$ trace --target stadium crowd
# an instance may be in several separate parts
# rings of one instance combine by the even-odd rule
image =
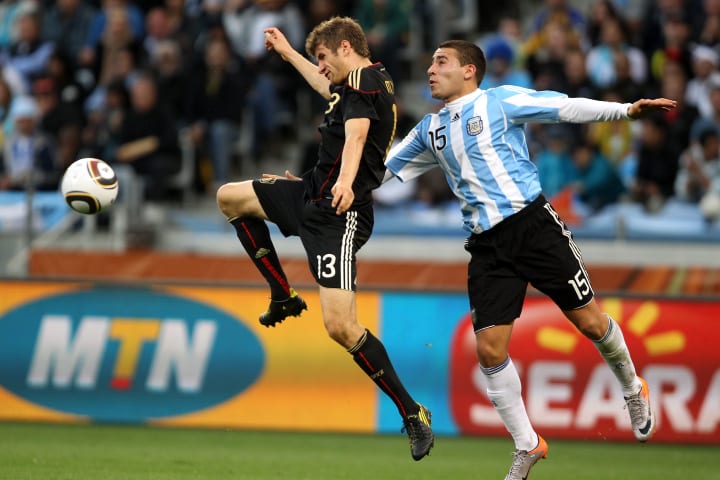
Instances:
[[[500,6],[481,0],[467,13],[468,2],[388,0],[6,0],[0,3],[0,153],[0,190],[24,189],[31,171],[35,188],[54,190],[66,166],[77,158],[91,156],[126,165],[153,185],[146,193],[158,200],[172,199],[175,185],[166,181],[182,170],[181,137],[189,139],[198,159],[191,177],[193,190],[212,196],[217,186],[239,174],[240,156],[246,156],[264,171],[270,171],[279,146],[289,141],[307,153],[303,166],[313,161],[315,137],[298,134],[314,123],[325,107],[315,95],[302,96],[306,88],[292,68],[265,50],[263,28],[280,26],[294,47],[304,52],[305,34],[318,22],[335,15],[350,15],[365,28],[374,58],[384,63],[398,84],[400,106],[411,100],[403,98],[404,86],[424,85],[424,66],[439,40],[436,33],[475,41],[485,49],[489,68],[482,89],[504,84],[558,91],[577,96],[625,102],[660,96],[678,100],[678,109],[641,121],[572,126],[555,124],[528,127],[529,146],[538,167],[546,196],[573,195],[591,212],[620,201],[641,203],[648,212],[659,211],[669,198],[716,207],[703,210],[716,215],[720,183],[720,0],[565,0],[509,1]],[[380,204],[398,199],[436,205],[451,199],[445,180],[429,173],[401,191],[377,196]],[[468,27],[437,26],[448,19],[441,11],[453,10],[456,18],[475,14]],[[402,136],[417,120],[407,110],[397,132]],[[241,131],[248,139],[246,148],[238,148]],[[425,101],[433,102],[425,88]]]

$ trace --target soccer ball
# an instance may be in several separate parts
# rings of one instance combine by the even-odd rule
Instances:
[[[67,203],[74,210],[83,214],[96,214],[109,208],[116,200],[118,193],[118,181],[115,173],[109,165],[100,159],[92,158],[82,158],[72,163],[66,170],[61,181],[61,192]]]

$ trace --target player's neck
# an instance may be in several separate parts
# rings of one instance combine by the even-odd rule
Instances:
[[[451,103],[476,91],[478,86],[472,85],[464,85],[462,89],[458,92],[444,99],[445,104]]]
[[[357,58],[352,59],[350,63],[349,64],[351,68],[349,69],[354,70],[355,70],[359,68],[363,68],[372,65],[373,63],[370,59],[365,57],[357,56]]]

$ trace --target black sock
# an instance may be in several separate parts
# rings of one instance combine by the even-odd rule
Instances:
[[[347,351],[352,354],[355,361],[360,367],[376,384],[395,404],[400,414],[403,418],[409,415],[416,414],[420,408],[403,386],[392,365],[386,350],[380,341],[367,329],[356,345]]]
[[[253,217],[240,217],[230,221],[237,233],[238,238],[256,267],[265,278],[271,289],[271,299],[276,300],[284,300],[290,296],[290,287],[277,255],[271,239],[269,229],[263,220]]]

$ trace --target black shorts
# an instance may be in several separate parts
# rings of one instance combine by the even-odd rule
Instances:
[[[349,211],[337,216],[335,209],[328,204],[305,201],[305,190],[303,182],[278,179],[253,180],[253,187],[261,205],[270,221],[276,224],[285,236],[299,236],[306,252],[310,269],[318,284],[324,287],[355,291],[357,271],[356,264],[356,254],[369,238],[373,228],[374,220],[372,207]]]
[[[573,310],[584,306],[590,302],[594,295],[580,252],[569,231],[545,197],[541,196],[524,209],[485,232],[472,235],[467,239],[465,248],[471,255],[468,270],[468,292],[475,331],[495,325],[508,324],[520,316],[527,289],[528,283],[551,298],[563,310]]]

